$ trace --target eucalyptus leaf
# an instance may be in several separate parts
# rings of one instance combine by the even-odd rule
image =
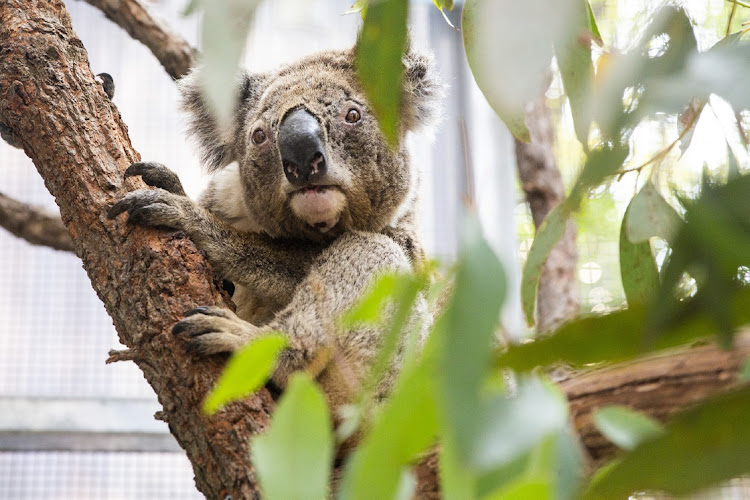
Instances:
[[[524,111],[526,104],[538,98],[547,88],[553,44],[570,39],[580,22],[580,13],[583,5],[580,0],[528,0],[521,2],[513,0],[466,0],[462,18],[462,30],[466,56],[473,75],[488,102],[513,134],[520,140],[527,142],[531,139],[525,123]]]
[[[591,89],[594,79],[594,69],[592,60],[590,32],[593,15],[587,1],[572,2],[569,8],[574,9],[568,14],[572,21],[572,28],[566,36],[557,41],[555,50],[564,88],[570,102],[575,132],[584,150],[588,151],[588,140],[591,118],[589,103]]]
[[[493,397],[485,407],[481,428],[481,438],[477,443],[476,450],[472,458],[479,470],[489,470],[495,467],[507,464],[523,456],[553,433],[563,432],[568,421],[567,400],[556,386],[545,383],[534,377],[525,377],[520,379],[514,395],[510,397],[504,396]]]
[[[539,228],[533,241],[523,268],[521,290],[522,303],[527,323],[532,326],[535,321],[534,317],[538,284],[549,253],[563,235],[571,210],[569,204],[563,203],[554,208],[547,216]]]
[[[564,325],[552,335],[522,344],[509,346],[505,352],[498,354],[495,366],[528,372],[536,367],[562,362],[577,366],[600,362],[621,362],[654,351],[687,344],[698,339],[708,339],[716,334],[716,328],[710,315],[697,305],[696,299],[690,299],[679,303],[670,319],[663,324],[660,335],[656,336],[647,324],[647,311],[641,306],[635,306],[608,314],[579,318]],[[736,327],[750,323],[750,290],[738,290],[725,305],[731,310],[732,325]]]
[[[463,225],[464,231],[460,246],[454,293],[440,321],[441,330],[433,332],[441,337],[443,344],[442,355],[439,362],[440,390],[443,411],[450,430],[455,435],[457,449],[463,459],[468,461],[477,445],[477,431],[481,416],[478,410],[481,400],[481,389],[490,367],[491,347],[494,333],[499,324],[500,310],[506,291],[506,276],[497,257],[483,236],[477,218],[472,216],[466,218]]]
[[[358,77],[367,98],[377,118],[381,130],[391,146],[398,144],[400,132],[399,127],[403,93],[402,89],[403,69],[402,57],[406,47],[407,33],[408,0],[378,0],[368,3],[363,25],[356,47],[356,66]]]
[[[639,243],[631,243],[628,239],[623,225],[620,232],[619,249],[620,271],[624,291],[629,305],[649,303],[651,299],[657,295],[660,285],[658,268],[652,253],[651,246],[649,240]],[[629,213],[626,211],[625,219]]]
[[[229,125],[238,97],[239,90],[235,80],[238,73],[238,66],[245,47],[247,37],[259,0],[217,0],[201,4],[204,10],[201,28],[202,51],[200,79],[202,90],[219,123],[225,127]]]
[[[415,461],[419,454],[426,450],[437,437],[437,415],[434,398],[433,375],[428,363],[423,361],[417,365],[410,365],[402,372],[392,394],[380,411],[352,457],[343,479],[341,495],[344,498],[394,498],[402,486],[402,475],[405,468]]]
[[[250,446],[253,465],[256,469],[265,498],[269,500],[323,500],[329,498],[328,491],[333,462],[334,440],[328,406],[324,394],[306,374],[298,373],[293,375],[273,415],[270,429],[264,434],[253,439]]]
[[[261,388],[269,378],[275,367],[278,356],[287,344],[286,337],[272,334],[253,340],[230,358],[214,388],[209,394],[203,404],[203,411],[209,414],[213,414],[229,402],[246,397]]]
[[[669,494],[685,495],[750,472],[750,426],[744,425],[750,412],[750,386],[713,398],[675,417],[667,426],[663,434],[640,444],[622,458],[593,482],[583,498],[588,499],[624,498],[634,492],[647,491],[663,491]]]
[[[592,420],[597,429],[608,439],[622,449],[630,450],[636,447],[640,443],[661,435],[664,431],[663,426],[647,416],[623,406],[612,405],[598,409],[594,414]]]
[[[672,208],[660,194],[651,182],[647,182],[631,202],[624,218],[625,228],[628,241],[635,244],[646,242],[652,237],[660,237],[672,245],[677,233],[684,224],[681,218],[673,207]]]
[[[750,358],[747,358],[743,363],[740,371],[739,378],[744,381],[750,381]]]

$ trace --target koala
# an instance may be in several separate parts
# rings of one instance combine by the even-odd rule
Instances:
[[[442,87],[434,75],[430,57],[409,50],[403,58],[404,72],[399,144],[390,148],[356,77],[354,49],[319,53],[269,73],[243,74],[238,83],[237,100],[231,127],[219,127],[200,92],[198,68],[179,82],[183,107],[189,116],[189,132],[196,141],[204,166],[215,174],[197,203],[187,197],[176,175],[162,165],[148,162],[132,164],[124,176],[140,176],[146,184],[157,188],[132,191],[114,205],[107,215],[111,219],[127,211],[129,223],[184,231],[204,253],[219,275],[233,283],[236,312],[220,307],[197,307],[172,328],[174,333],[188,337],[187,350],[199,356],[234,352],[252,339],[269,332],[283,332],[289,344],[280,357],[271,381],[282,391],[292,371],[305,369],[317,376],[332,406],[346,402],[363,380],[380,345],[383,332],[377,327],[358,327],[339,333],[336,318],[352,307],[379,273],[418,268],[425,259],[416,217],[420,172],[411,165],[404,141],[405,135],[434,120]],[[428,317],[423,301],[417,306],[416,317]]]

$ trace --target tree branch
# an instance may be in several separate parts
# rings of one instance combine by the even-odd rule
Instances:
[[[194,63],[197,52],[190,44],[168,26],[169,25],[140,0],[86,0],[86,2],[102,11],[106,17],[122,28],[133,38],[148,47],[170,76],[176,80],[187,74]]]
[[[209,498],[255,498],[259,496],[247,448],[248,436],[266,429],[274,403],[265,389],[255,396],[231,405],[210,419],[201,413],[201,402],[221,371],[224,359],[198,360],[185,354],[185,341],[172,335],[170,327],[190,309],[198,305],[227,305],[230,299],[221,292],[210,267],[192,243],[182,235],[128,227],[119,221],[106,221],[106,211],[126,190],[122,174],[128,165],[138,160],[118,111],[90,72],[87,54],[72,29],[70,19],[61,0],[5,0],[0,6],[0,121],[11,128],[56,199],[62,218],[73,237],[76,253],[81,259],[93,286],[112,318],[122,343],[139,353],[135,360],[160,400],[172,434],[186,451],[194,469],[197,488]],[[129,180],[128,187],[143,186],[140,181]]]
[[[705,399],[739,386],[743,383],[739,375],[743,363],[750,355],[750,331],[736,336],[734,349],[730,351],[722,350],[714,344],[678,351],[670,351],[628,363],[606,367],[578,374],[559,384],[569,399],[572,418],[584,444],[597,465],[617,454],[617,449],[597,431],[592,422],[592,413],[602,406],[614,404],[623,405],[645,413],[660,421],[664,421],[674,414],[696,404]]]
[[[73,243],[67,230],[57,214],[44,208],[23,203],[0,193],[0,225],[14,235],[25,240],[30,243],[36,245],[47,246],[59,250],[73,252]]]

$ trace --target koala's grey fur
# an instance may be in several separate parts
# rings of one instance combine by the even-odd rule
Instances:
[[[354,304],[377,274],[390,270],[408,270],[421,265],[424,257],[415,214],[419,179],[418,170],[410,164],[404,141],[407,132],[416,130],[434,118],[440,92],[428,57],[409,52],[404,58],[403,108],[399,145],[390,149],[357,81],[354,63],[354,49],[319,53],[274,72],[242,76],[233,127],[225,131],[218,127],[199,90],[197,70],[180,81],[184,109],[190,114],[190,131],[197,141],[206,168],[216,173],[197,205],[186,197],[175,175],[159,164],[143,163],[133,165],[125,175],[141,175],[146,183],[163,189],[133,191],[111,209],[110,218],[128,210],[130,222],[184,230],[204,253],[220,275],[234,283],[237,312],[206,306],[193,311],[173,329],[190,337],[189,350],[201,355],[235,351],[254,337],[272,330],[286,333],[290,346],[282,355],[272,380],[282,389],[292,371],[305,368],[317,374],[332,404],[343,403],[366,374],[382,337],[377,328],[359,328],[337,333],[336,318]],[[295,197],[300,196],[284,175],[277,141],[279,127],[287,114],[302,107],[319,121],[328,167],[324,191],[325,207],[335,215],[328,228],[313,224],[312,215],[294,208]],[[351,108],[362,114],[359,122],[352,124],[344,120]],[[254,144],[253,133],[260,129],[268,139],[261,145]],[[423,303],[418,314],[427,315]]]

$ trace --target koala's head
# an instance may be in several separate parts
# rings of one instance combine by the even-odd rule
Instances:
[[[402,212],[417,179],[410,166],[403,139],[407,131],[412,131],[431,121],[434,116],[440,87],[434,79],[430,57],[410,53],[404,57],[403,110],[401,118],[399,146],[389,147],[357,80],[354,62],[354,49],[319,53],[271,73],[242,76],[233,129],[222,133],[204,104],[195,72],[182,80],[183,106],[191,115],[190,131],[197,138],[204,163],[212,171],[237,161],[246,208],[256,227],[274,237],[289,237],[322,240],[349,230],[379,231],[388,225]]]

